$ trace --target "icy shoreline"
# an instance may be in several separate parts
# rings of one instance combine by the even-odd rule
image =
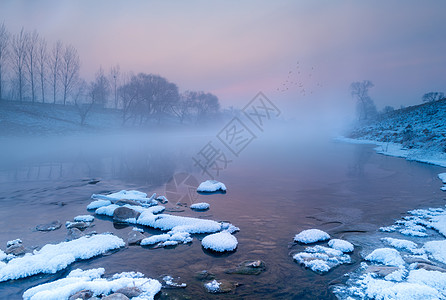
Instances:
[[[438,151],[415,148],[409,149],[405,148],[402,144],[390,142],[382,142],[374,140],[362,139],[356,139],[340,136],[333,139],[337,142],[341,142],[353,144],[362,144],[377,145],[374,149],[377,153],[389,156],[404,158],[410,161],[415,161],[439,166],[446,167],[446,153],[442,153]]]

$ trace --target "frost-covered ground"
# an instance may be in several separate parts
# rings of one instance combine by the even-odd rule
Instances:
[[[339,138],[338,140],[354,143],[368,143],[377,145],[376,151],[382,154],[405,158],[411,160],[433,164],[446,167],[446,100],[443,100],[397,110],[382,115],[377,119],[359,123],[345,135],[347,138]]]

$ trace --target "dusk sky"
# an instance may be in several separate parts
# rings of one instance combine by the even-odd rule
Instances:
[[[4,22],[10,32],[15,34],[23,27],[28,31],[36,30],[51,43],[58,39],[77,48],[82,62],[81,75],[90,80],[101,64],[106,70],[118,63],[123,71],[157,73],[176,83],[182,91],[187,89],[210,91],[217,95],[224,106],[234,105],[242,107],[259,91],[286,107],[292,103],[311,110],[323,103],[326,108],[337,110],[354,110],[354,103],[348,90],[351,81],[370,80],[376,85],[370,92],[379,109],[386,105],[400,106],[420,103],[423,93],[431,91],[446,91],[446,1],[194,1],[93,1],[89,0],[67,1],[32,1],[2,0],[0,6],[0,22]]]

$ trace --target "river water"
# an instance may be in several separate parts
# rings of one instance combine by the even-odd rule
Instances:
[[[63,241],[66,235],[66,228],[50,232],[38,232],[34,230],[36,225],[57,220],[64,222],[80,215],[93,213],[86,210],[91,194],[112,192],[124,189],[135,189],[148,193],[167,194],[170,201],[165,208],[175,208],[176,197],[189,196],[181,199],[189,205],[193,202],[207,202],[212,206],[207,212],[195,212],[183,207],[184,211],[172,214],[207,218],[220,221],[228,221],[242,229],[235,234],[239,243],[237,250],[232,254],[216,255],[204,251],[199,240],[204,236],[194,236],[193,243],[166,249],[150,249],[137,246],[129,246],[112,254],[74,263],[65,270],[53,275],[38,275],[30,278],[0,283],[0,299],[20,299],[24,291],[30,287],[66,276],[71,269],[104,267],[107,275],[125,271],[140,271],[148,277],[160,279],[165,274],[181,278],[189,287],[179,290],[165,290],[159,298],[168,299],[333,299],[329,286],[345,281],[344,274],[357,268],[360,261],[359,251],[368,247],[379,226],[390,225],[409,209],[444,206],[444,198],[440,190],[441,182],[436,178],[442,168],[376,154],[371,145],[353,145],[333,142],[328,139],[298,138],[286,132],[261,136],[250,144],[237,156],[231,156],[231,161],[216,179],[225,183],[228,188],[227,194],[200,195],[190,192],[179,184],[185,177],[199,182],[207,178],[193,164],[192,159],[214,136],[187,132],[173,134],[122,134],[68,138],[27,139],[2,140],[3,149],[0,155],[0,248],[5,250],[7,241],[18,238],[22,239],[25,246],[31,249]],[[317,228],[327,231],[332,237],[349,239],[356,245],[352,264],[339,266],[325,275],[318,275],[293,262],[290,252],[303,250],[304,246],[292,244],[294,234],[308,228]],[[233,294],[209,295],[194,275],[201,270],[207,270],[220,278],[240,283]],[[224,270],[244,261],[262,259],[267,264],[267,271],[257,276],[224,274]],[[93,230],[99,232],[112,232],[125,240],[133,227],[114,225],[110,218],[95,218]],[[160,233],[146,228],[147,235]],[[92,185],[92,178],[100,181]]]

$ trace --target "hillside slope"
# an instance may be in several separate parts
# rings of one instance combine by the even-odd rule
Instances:
[[[377,119],[359,123],[352,129],[349,132],[346,136],[353,139],[377,141],[383,143],[396,143],[401,145],[404,149],[423,150],[434,152],[441,154],[446,152],[446,99],[438,101],[423,104],[393,111],[382,115]]]

